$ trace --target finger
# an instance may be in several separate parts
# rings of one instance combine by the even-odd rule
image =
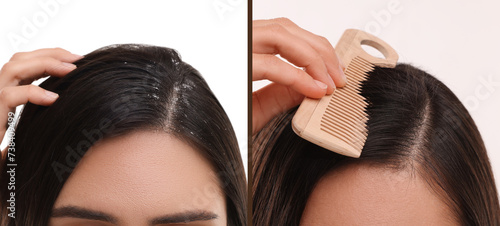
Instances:
[[[292,34],[302,38],[310,45],[320,54],[324,61],[327,68],[328,74],[333,78],[334,82],[337,87],[341,87],[345,85],[347,81],[346,77],[344,73],[345,67],[338,57],[333,47],[329,41],[325,38],[321,36],[316,35],[300,27],[288,19],[286,18],[278,18],[270,20],[263,20],[253,23],[257,26],[265,26],[269,24],[276,23],[280,24],[283,26]]]
[[[252,130],[253,134],[254,134],[261,130],[271,119],[280,114],[288,110],[297,105],[302,101],[304,96],[289,87],[274,83],[265,87],[254,92],[252,98]]]
[[[47,57],[40,57],[27,60],[10,61],[4,65],[0,71],[0,87],[13,86],[19,85],[23,81],[28,80],[30,84],[30,82],[45,76],[48,74],[61,77],[65,75],[77,67],[73,64],[59,61],[53,58]]]
[[[272,24],[265,27],[257,27],[253,29],[253,53],[264,54],[278,54],[293,64],[300,67],[304,67],[308,73],[317,80],[321,81],[329,86],[329,91],[333,92],[334,83],[326,68],[325,63],[319,53],[304,40],[288,32],[286,28],[278,24]]]
[[[70,52],[61,48],[47,48],[45,49],[39,49],[34,51],[28,52],[19,52],[14,54],[10,60],[10,61],[25,60],[42,57],[51,57],[63,62],[67,62],[71,63],[84,57],[76,54],[73,54]]]
[[[306,39],[309,44],[320,54],[324,61],[327,68],[329,74],[333,78],[334,82],[337,87],[342,87],[346,85],[347,79],[344,73],[345,67],[338,57],[333,47],[329,41],[325,38],[321,36],[316,35],[299,27],[294,28],[296,29],[290,29],[291,33],[298,35]]]
[[[58,94],[48,91],[40,87],[33,85],[26,85],[24,86],[7,87],[0,90],[0,135],[2,135],[0,138],[3,138],[3,135],[7,129],[6,124],[7,126],[8,117],[6,117],[10,111],[14,109],[18,106],[30,102],[34,104],[46,106],[53,104],[58,97]]]
[[[7,87],[0,90],[0,104],[7,109],[11,109],[23,104],[26,104],[28,101],[32,103],[37,105],[48,106],[52,104],[58,97],[58,94],[44,89],[38,86],[29,84],[31,85]]]
[[[302,94],[312,98],[322,98],[327,92],[327,88],[326,84],[314,79],[304,71],[298,68],[296,68],[281,60],[276,56],[265,54],[253,54],[252,59],[252,81],[267,79],[285,86],[288,86]]]

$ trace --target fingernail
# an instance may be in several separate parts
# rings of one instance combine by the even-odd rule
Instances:
[[[47,90],[45,90],[45,94],[48,98],[52,99],[56,99],[60,96],[58,94]]]
[[[330,84],[331,87],[335,88],[336,86],[334,81],[333,80],[332,76],[331,75],[327,73],[327,76],[329,80]]]
[[[325,90],[327,89],[327,85],[324,83],[320,81],[316,80],[314,80],[317,86],[322,89]]]
[[[72,70],[76,68],[76,65],[70,63],[62,62],[63,67],[65,67]]]
[[[339,60],[340,65],[342,70],[345,70],[346,68],[345,64],[341,61]]]
[[[339,68],[341,76],[345,83],[347,84],[347,80],[344,70],[346,68],[342,68],[341,64],[340,66],[339,64]]]
[[[74,57],[80,59],[84,57],[84,56],[76,54],[73,54]]]

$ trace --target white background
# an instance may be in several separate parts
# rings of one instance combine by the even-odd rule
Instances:
[[[17,0],[15,1],[1,1],[0,6],[0,64],[4,64],[16,51],[30,51],[41,48],[62,47],[74,53],[83,55],[103,46],[120,43],[141,43],[169,47],[178,50],[184,60],[200,71],[228,114],[236,133],[246,170],[247,167],[247,72],[247,2],[243,0],[153,1],[148,0],[136,1],[99,1],[95,0],[77,1],[35,0],[37,1]],[[22,37],[23,41],[17,44],[10,39],[16,36]],[[35,27],[29,33],[22,29],[29,26]],[[50,8],[44,7],[47,3],[52,3]],[[3,141],[2,150],[7,145]]]
[[[253,19],[267,19],[279,17],[287,17],[305,29],[327,38],[334,46],[345,29],[354,28],[368,31],[375,34],[394,48],[400,56],[400,62],[410,63],[434,75],[449,87],[466,106],[476,123],[485,142],[494,171],[497,187],[500,188],[500,33],[500,1],[460,1],[444,0],[438,1],[424,0],[416,1],[394,0],[366,1],[359,0],[339,1],[307,0],[253,0]],[[254,83],[254,90],[261,87],[264,83]]]

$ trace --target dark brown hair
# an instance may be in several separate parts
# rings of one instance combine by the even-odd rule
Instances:
[[[55,201],[65,182],[83,155],[95,142],[108,137],[114,137],[138,130],[153,130],[164,131],[177,137],[193,146],[205,156],[213,166],[225,195],[228,220],[229,225],[246,225],[246,181],[241,156],[232,126],[224,110],[198,71],[183,61],[175,50],[162,47],[130,44],[109,46],[95,51],[74,63],[79,67],[62,78],[51,77],[39,86],[60,94],[58,100],[50,107],[39,106],[28,103],[23,110],[16,132],[16,212],[15,219],[6,216],[6,201],[10,195],[7,189],[8,175],[2,170],[1,191],[2,225],[47,225]]]
[[[352,162],[363,162],[372,163],[398,170],[408,170],[416,173],[426,180],[430,187],[453,211],[455,219],[463,225],[500,225],[500,210],[498,196],[492,171],[484,144],[475,124],[467,111],[458,99],[444,84],[425,72],[407,64],[399,64],[394,69],[378,68],[371,72],[368,80],[363,83],[362,96],[366,97],[369,104],[367,111],[369,117],[368,126],[368,137],[359,159],[349,158],[324,149],[298,137],[292,130],[291,121],[296,108],[276,118],[254,137],[253,162],[253,221],[256,226],[277,225],[298,226],[307,201],[315,185],[321,177],[341,164]]]

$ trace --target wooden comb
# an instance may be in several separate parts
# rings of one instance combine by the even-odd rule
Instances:
[[[375,66],[394,68],[398,59],[397,53],[386,43],[380,39],[372,35],[362,31],[353,29],[349,29],[344,32],[335,49],[339,58],[347,67],[345,71],[348,82],[345,87],[336,89],[333,94],[327,95],[320,99],[305,98],[294,116],[292,120],[292,127],[295,133],[301,137],[315,144],[334,152],[347,156],[359,158],[367,137],[367,131],[366,124],[368,117],[366,110],[368,104],[365,98],[360,94],[362,82],[366,80],[369,72],[373,70]],[[376,49],[382,53],[386,59],[378,58],[369,54],[362,49],[361,45],[367,45]]]

